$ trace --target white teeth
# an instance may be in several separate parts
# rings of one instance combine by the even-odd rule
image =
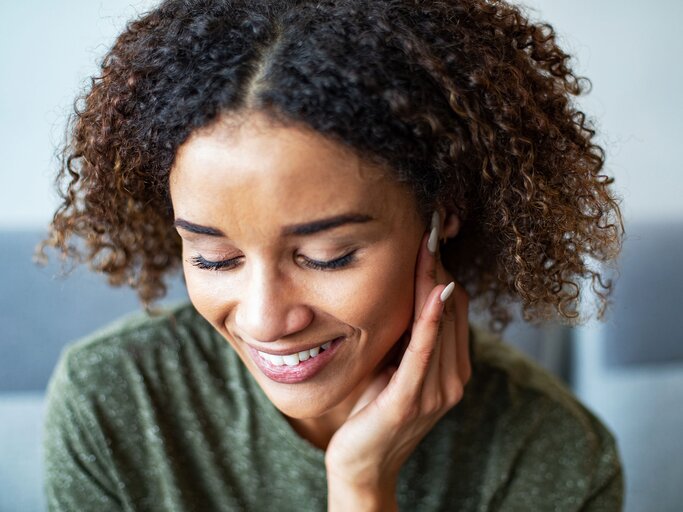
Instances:
[[[296,353],[280,356],[258,351],[259,354],[262,358],[267,360],[275,366],[279,366],[286,365],[291,367],[299,364],[299,362],[305,361],[311,358],[317,357],[322,350],[328,350],[332,342],[327,342],[322,345],[314,348]]]
[[[268,358],[272,364],[277,365],[275,366],[280,366],[284,365],[284,360],[283,356],[269,354]]]
[[[292,354],[283,356],[284,362],[287,366],[295,366],[299,364],[299,358],[298,353],[294,353],[296,354]]]

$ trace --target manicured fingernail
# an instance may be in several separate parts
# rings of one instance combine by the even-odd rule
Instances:
[[[440,221],[439,213],[435,210],[432,215],[431,222],[431,227],[432,229],[428,241],[428,249],[431,254],[435,254],[438,246],[438,240]]]
[[[440,296],[440,301],[443,303],[449,298],[453,291],[455,287],[455,283],[451,281],[444,289],[441,293]]]
[[[427,245],[429,251],[433,256],[436,252],[438,241],[438,232],[437,228],[432,228],[428,241]]]
[[[437,229],[438,232],[438,230],[440,222],[440,219],[438,211],[434,211],[432,217],[431,221],[431,225],[432,229]]]

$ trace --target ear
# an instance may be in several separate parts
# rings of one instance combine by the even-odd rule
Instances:
[[[441,208],[439,210],[439,214],[443,221],[439,231],[442,239],[454,238],[459,233],[461,226],[461,221],[459,216],[452,211]]]

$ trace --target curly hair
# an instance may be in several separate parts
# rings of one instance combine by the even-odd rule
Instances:
[[[133,286],[145,306],[165,295],[165,277],[181,267],[181,242],[174,228],[167,180],[177,149],[193,131],[217,121],[220,117],[260,111],[280,123],[305,126],[390,169],[398,180],[412,187],[424,218],[438,203],[460,214],[462,231],[442,247],[443,264],[489,314],[495,330],[503,329],[510,319],[512,305],[520,305],[525,320],[553,317],[572,323],[580,319],[579,304],[589,281],[596,300],[598,317],[603,317],[612,287],[606,268],[620,251],[624,229],[611,178],[603,172],[604,150],[593,141],[595,129],[571,99],[585,92],[590,82],[571,71],[570,57],[558,46],[552,25],[532,23],[519,8],[497,0],[168,0],[130,23],[101,62],[101,71],[76,103],[63,150],[57,182],[62,200],[38,253],[49,247],[108,276],[110,284]]]

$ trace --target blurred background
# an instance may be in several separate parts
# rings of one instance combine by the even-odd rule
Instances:
[[[595,123],[608,156],[607,171],[616,177],[616,189],[623,200],[627,237],[620,265],[621,275],[607,320],[571,329],[552,325],[531,327],[516,322],[505,337],[565,381],[581,399],[616,434],[626,473],[626,511],[679,511],[683,500],[683,444],[677,441],[683,430],[683,339],[676,320],[683,315],[679,297],[683,282],[683,174],[681,170],[683,43],[678,25],[683,17],[683,2],[663,0],[653,6],[636,0],[535,0],[524,2],[533,18],[548,21],[555,27],[567,52],[575,56],[574,69],[591,79],[594,90],[579,102]],[[41,441],[45,386],[63,345],[138,307],[131,291],[109,289],[102,279],[78,268],[67,280],[58,278],[59,265],[53,262],[45,269],[31,263],[33,248],[44,232],[58,201],[51,185],[56,167],[55,153],[74,99],[117,34],[129,19],[155,3],[148,0],[62,0],[28,0],[0,3],[0,277],[0,512],[46,510],[42,494]],[[172,289],[167,301],[181,300],[185,293],[179,280]]]

